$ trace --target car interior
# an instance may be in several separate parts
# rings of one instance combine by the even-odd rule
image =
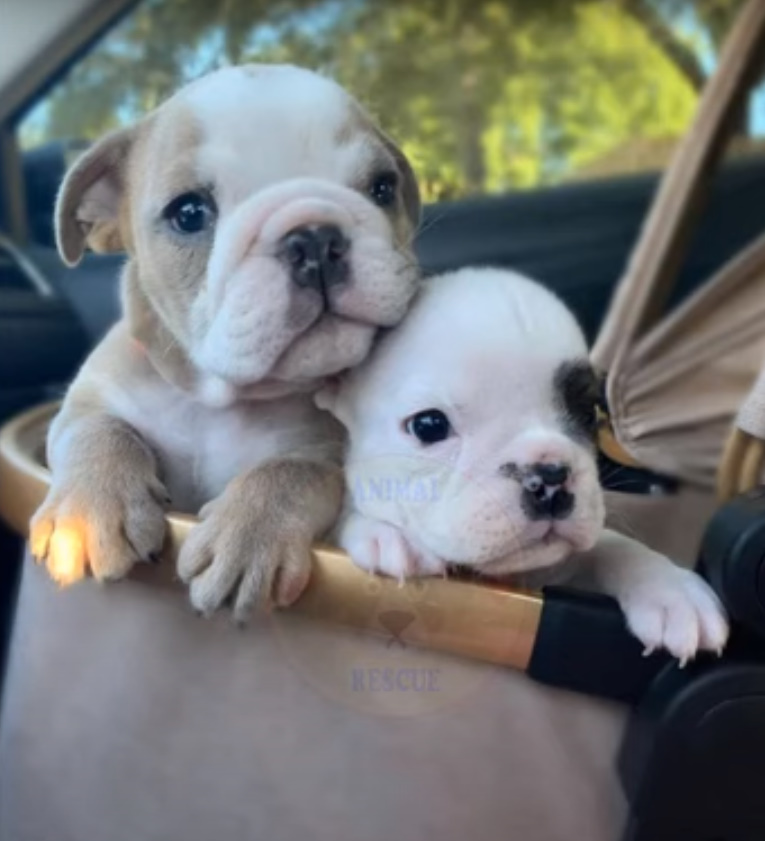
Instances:
[[[757,0],[593,0],[557,3],[438,2],[182,0],[7,0],[0,14],[0,424],[61,396],[87,355],[119,317],[120,255],[89,255],[72,270],[57,255],[52,220],[56,194],[69,164],[103,132],[129,122],[184,81],[225,63],[284,61],[325,69],[371,106],[414,161],[426,202],[415,251],[427,275],[474,264],[508,267],[540,280],[572,308],[592,344],[600,335],[620,279],[626,274],[678,145],[690,130],[706,85],[722,63],[723,46],[740,17],[756,14]],[[629,515],[629,527],[649,536],[655,518],[663,519],[668,545],[688,565],[699,559],[744,618],[733,654],[715,669],[702,663],[681,672],[663,659],[642,659],[608,600],[551,591],[545,602],[547,617],[526,676],[472,663],[452,667],[477,693],[429,716],[379,715],[330,700],[298,700],[270,659],[288,651],[311,696],[317,640],[342,647],[337,638],[279,619],[282,648],[262,653],[271,684],[242,683],[270,717],[252,743],[271,772],[229,785],[224,767],[204,786],[182,762],[195,761],[173,742],[173,768],[157,776],[161,758],[143,759],[158,725],[122,724],[106,737],[107,715],[93,736],[114,752],[100,768],[90,745],[81,762],[93,765],[65,798],[49,793],[89,715],[83,693],[67,708],[73,718],[46,724],[39,693],[60,691],[44,679],[46,657],[81,678],[76,658],[63,655],[63,637],[84,634],[107,610],[71,600],[76,619],[51,594],[20,596],[22,570],[30,563],[22,535],[0,521],[0,744],[10,760],[0,775],[0,836],[6,841],[51,838],[54,825],[65,827],[59,837],[90,841],[114,825],[114,838],[206,838],[218,825],[221,838],[408,838],[476,836],[544,841],[578,837],[593,841],[753,841],[765,837],[765,652],[760,641],[765,611],[736,576],[759,576],[758,599],[765,594],[762,556],[765,509],[761,496],[739,497],[717,516],[714,487],[697,487],[655,464],[641,466],[603,448],[601,482]],[[674,312],[765,231],[765,91],[760,65],[750,74],[717,166],[704,167],[705,200],[693,208],[683,251],[672,260],[672,284],[662,312]],[[184,673],[181,693],[212,692],[212,682],[192,682],[194,654],[181,652],[178,628],[166,669]],[[303,745],[317,759],[300,759],[316,775],[337,775],[337,790],[310,782],[272,753],[297,754]],[[107,598],[125,645],[129,616],[141,594],[130,591],[124,605]],[[200,664],[227,662],[196,626],[192,634]],[[523,744],[524,715],[542,715],[549,716],[529,726],[524,749],[499,751],[503,728]],[[409,763],[422,771],[422,800],[395,777]],[[475,768],[476,790],[447,771],[456,754]],[[30,787],[37,778],[52,807],[37,821]],[[145,785],[118,783],[120,750],[131,775],[147,773]],[[40,621],[61,623],[47,633],[60,639],[37,646],[33,630]],[[31,735],[63,741],[49,764],[43,744],[28,748]],[[690,494],[691,520],[671,506],[679,488]],[[123,660],[136,682],[143,679],[138,647]],[[229,774],[245,774],[232,726],[225,745],[238,759]],[[279,718],[279,704],[307,723],[294,729]],[[124,684],[114,663],[105,682],[129,693]],[[284,794],[294,780],[305,814]],[[703,736],[687,736],[694,716],[704,719]],[[315,741],[325,726],[335,740],[332,749]],[[161,635],[164,621],[147,615],[146,627]],[[512,792],[497,804],[502,774]],[[92,794],[86,789],[102,778],[106,795]],[[168,817],[196,798],[183,820]],[[368,643],[352,638],[356,659]],[[210,638],[223,647],[222,624]],[[248,803],[247,785],[263,786]],[[549,740],[533,753],[539,731]],[[130,700],[126,714],[144,715]],[[247,809],[266,816],[246,822]],[[151,801],[153,786],[167,806]],[[21,675],[28,656],[32,678]]]

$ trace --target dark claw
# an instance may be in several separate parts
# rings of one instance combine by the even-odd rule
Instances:
[[[161,557],[159,552],[153,552],[149,554],[147,559],[148,563],[156,565],[160,563]]]

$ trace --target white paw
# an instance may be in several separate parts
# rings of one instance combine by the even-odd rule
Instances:
[[[391,524],[357,515],[351,515],[341,529],[339,537],[340,545],[357,565],[371,572],[380,573],[396,578],[401,582],[409,577],[444,574],[445,564],[432,554],[414,549],[401,531]]]
[[[716,595],[705,581],[694,572],[668,564],[659,570],[655,568],[621,596],[620,603],[631,631],[645,645],[647,654],[659,649],[665,649],[684,665],[702,650],[721,653],[727,641],[729,629],[725,612]]]

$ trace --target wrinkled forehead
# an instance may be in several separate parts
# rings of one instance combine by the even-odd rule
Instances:
[[[493,416],[498,412],[504,413],[510,406],[514,411],[548,409],[555,400],[556,389],[561,370],[575,362],[583,360],[581,355],[566,355],[559,353],[546,353],[541,349],[505,354],[498,348],[463,349],[462,353],[449,353],[440,360],[431,357],[427,363],[411,369],[411,374],[400,381],[399,393],[406,402],[434,399],[444,406],[450,406],[474,417]]]
[[[367,407],[387,405],[405,413],[431,407],[455,409],[475,418],[505,415],[509,407],[519,413],[554,409],[562,371],[575,363],[587,363],[587,353],[577,340],[566,341],[559,334],[557,342],[531,341],[521,334],[489,335],[478,336],[478,330],[462,335],[445,332],[420,334],[412,341],[392,342],[353,376],[352,400],[363,415]]]
[[[391,166],[391,157],[358,104],[337,83],[296,67],[235,67],[206,76],[182,90],[154,114],[144,133],[142,166],[151,172],[152,191],[171,194],[178,186],[213,186],[223,201],[238,201],[256,190],[287,179],[305,176],[324,178],[350,184],[377,165]]]

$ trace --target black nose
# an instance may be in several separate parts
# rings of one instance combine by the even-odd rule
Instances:
[[[532,465],[523,472],[521,477],[523,510],[531,520],[546,519],[564,519],[570,515],[574,508],[575,496],[564,487],[571,475],[570,466],[563,464],[540,463]]]
[[[292,279],[300,287],[317,289],[323,293],[331,286],[344,282],[347,278],[348,271],[347,256],[349,244],[339,228],[333,225],[299,227],[284,237],[281,254],[288,265]]]

